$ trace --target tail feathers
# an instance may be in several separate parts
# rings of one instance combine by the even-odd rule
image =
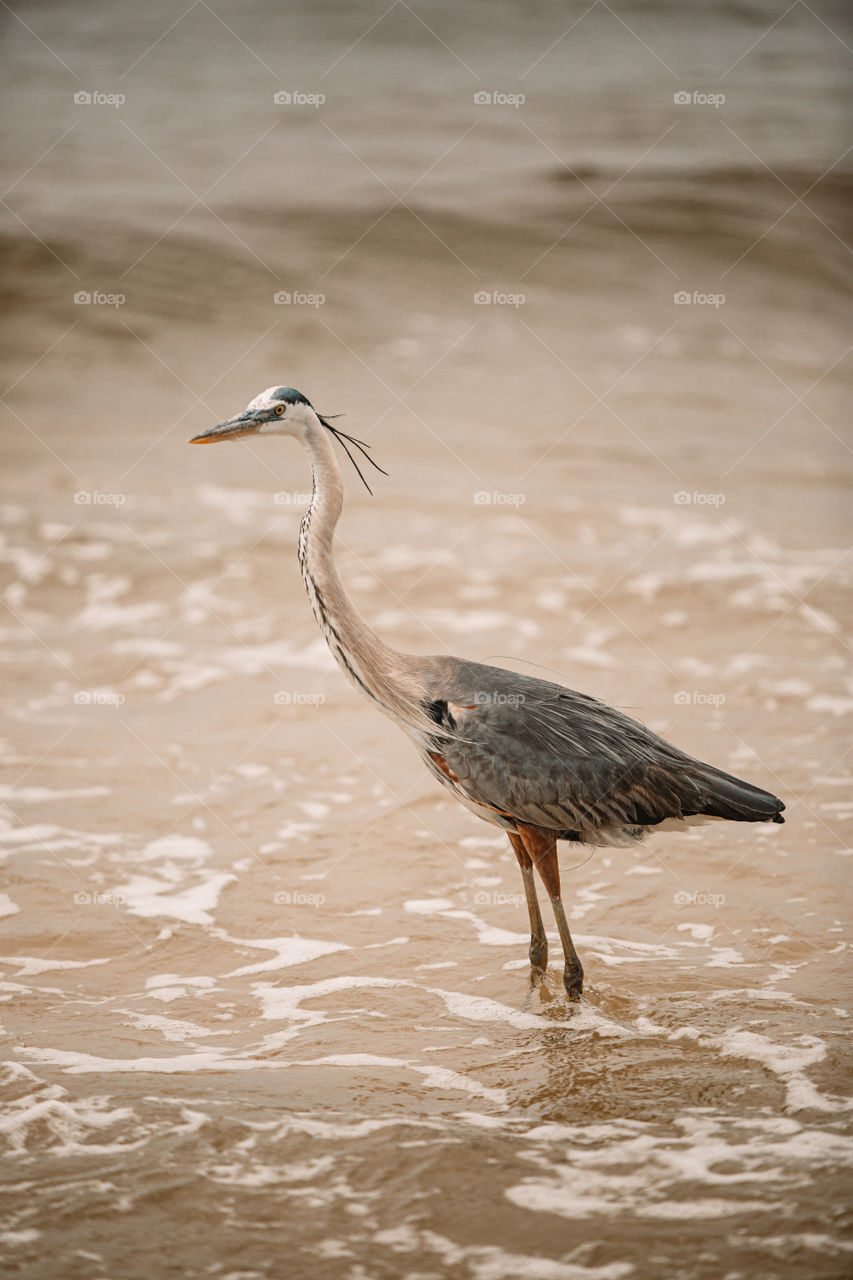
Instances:
[[[770,821],[783,824],[785,820],[781,815],[786,805],[772,794],[745,781],[706,765],[699,781],[706,794],[706,803],[701,812],[709,816],[714,816],[730,820],[751,822]]]

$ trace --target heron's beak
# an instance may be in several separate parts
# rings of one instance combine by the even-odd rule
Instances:
[[[232,440],[245,436],[257,433],[261,424],[250,411],[245,412],[221,423],[210,429],[190,439],[188,443],[211,443],[226,440]]]

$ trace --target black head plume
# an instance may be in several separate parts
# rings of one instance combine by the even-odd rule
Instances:
[[[387,472],[376,463],[369,453],[370,445],[363,441],[351,436],[333,425],[329,418],[318,414],[319,420],[340,443],[368,492],[372,494],[372,490],[360,468],[357,461],[348,447],[348,443],[360,452],[365,460],[380,473],[387,476]],[[336,417],[341,415],[331,415]]]

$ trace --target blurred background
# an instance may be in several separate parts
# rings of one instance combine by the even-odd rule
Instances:
[[[838,1274],[839,1244],[821,1215],[848,1148],[843,1132],[839,908],[849,847],[849,381],[851,27],[846,5],[827,0],[420,3],[97,3],[4,5],[3,383],[3,824],[12,1149],[35,1176],[63,1154],[69,1180],[14,1199],[5,1239],[20,1274],[147,1276],[146,1240],[166,1237],[182,1274],[282,1275],[258,1223],[297,1252],[303,1276],[426,1275],[612,1280],[629,1275]],[[721,828],[596,858],[565,881],[594,1004],[569,1027],[562,1004],[525,1013],[526,915],[509,846],[442,795],[331,664],[305,599],[294,551],[311,477],[292,441],[189,450],[185,440],[278,383],[294,386],[370,445],[387,472],[367,495],[344,459],[348,497],[337,544],[340,572],[363,614],[399,649],[462,654],[555,678],[620,705],[684,747],[785,797],[789,821],[783,829]]]

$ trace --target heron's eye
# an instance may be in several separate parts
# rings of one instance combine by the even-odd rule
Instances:
[[[280,404],[275,407],[274,413],[275,411],[276,416],[282,416],[285,411],[285,406],[282,404]]]

